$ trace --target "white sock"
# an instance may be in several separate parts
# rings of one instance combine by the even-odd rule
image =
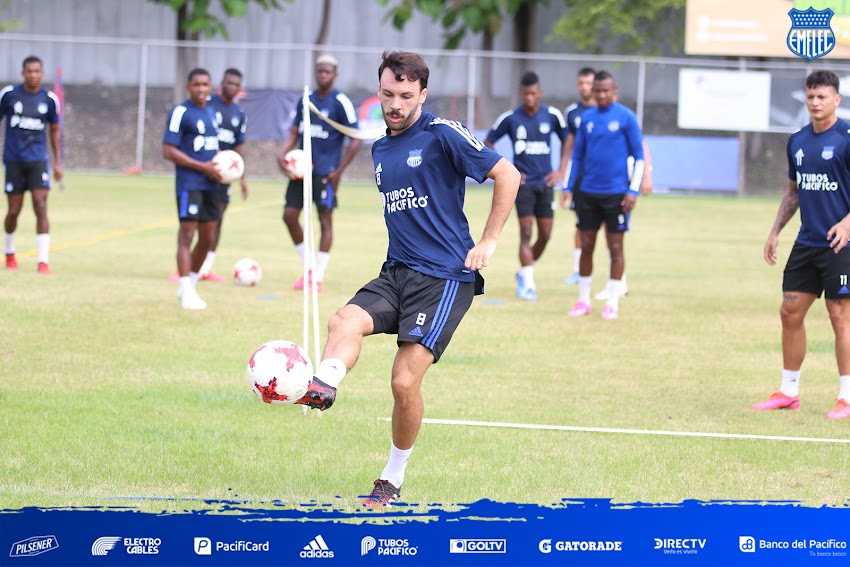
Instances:
[[[799,393],[799,383],[801,372],[800,370],[794,371],[783,369],[782,372],[782,383],[779,391],[783,394],[789,397],[796,397]]]
[[[579,301],[583,302],[588,305],[590,305],[591,287],[592,280],[592,276],[580,276],[578,285],[579,295]]]
[[[624,272],[621,278],[622,285],[621,290],[621,295],[625,296],[628,292],[628,288],[627,284],[626,275]]]
[[[5,233],[5,254],[15,254],[15,248],[14,243],[16,232],[10,233]]]
[[[194,287],[200,277],[200,273],[190,271],[188,276],[191,284]]]
[[[305,260],[305,251],[306,247],[304,242],[295,245],[296,252],[297,252],[303,263]]]
[[[44,233],[38,234],[36,236],[38,255],[38,262],[49,263],[50,237],[49,233]]]
[[[578,273],[579,272],[579,268],[581,255],[581,250],[580,248],[576,248],[575,250],[574,248],[574,273]]]
[[[840,390],[839,388],[838,398],[850,402],[850,375],[844,375],[839,376]]]
[[[617,280],[609,279],[606,285],[606,290],[608,294],[608,298],[606,304],[616,310],[618,310],[619,299],[622,292],[623,284],[622,280]]]
[[[211,270],[217,254],[213,251],[209,251],[200,269],[199,273],[201,276],[205,276],[209,274]]]
[[[537,289],[534,281],[534,270],[533,266],[523,266],[519,271],[520,275],[524,284],[527,289]]]
[[[390,456],[386,466],[382,472],[380,478],[388,481],[397,488],[400,488],[403,482],[407,463],[414,447],[406,450],[398,449],[392,442]]]
[[[316,255],[315,274],[315,278],[317,282],[322,282],[329,262],[330,252],[323,252],[319,251]]]
[[[179,284],[181,292],[181,296],[185,291],[193,286],[189,276],[179,277]]]
[[[336,388],[347,373],[347,369],[342,360],[335,358],[329,358],[321,361],[321,362],[316,373],[316,377],[330,386]]]

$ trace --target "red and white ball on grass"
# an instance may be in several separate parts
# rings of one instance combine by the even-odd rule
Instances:
[[[246,286],[254,286],[262,279],[262,271],[258,263],[254,260],[250,258],[243,258],[235,263],[232,273],[235,283]]]
[[[244,161],[240,154],[232,150],[222,150],[217,153],[213,159],[213,163],[215,164],[224,184],[230,184],[242,178],[244,174]]]
[[[293,174],[293,179],[299,180],[304,178],[312,168],[312,166],[308,164],[307,156],[303,149],[293,149],[285,154],[284,159],[286,166]]]
[[[296,344],[285,340],[274,340],[261,345],[250,358],[247,369],[247,376],[252,389],[256,395],[266,403],[277,405],[288,405],[293,404],[305,395],[313,375],[312,363],[305,350]]]

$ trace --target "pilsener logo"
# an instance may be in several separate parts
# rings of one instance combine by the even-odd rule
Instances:
[[[744,552],[751,553],[756,551],[756,542],[753,536],[739,536],[739,551]]]
[[[479,539],[468,538],[466,539],[450,539],[450,553],[506,553],[506,539]]]
[[[35,536],[13,543],[9,553],[9,557],[20,557],[33,556],[53,550],[59,547],[58,541],[55,535],[45,535],[43,536]]]

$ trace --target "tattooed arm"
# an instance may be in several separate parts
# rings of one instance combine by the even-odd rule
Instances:
[[[799,198],[798,187],[795,180],[789,180],[789,185],[788,189],[783,197],[772,228],[764,247],[764,259],[770,265],[775,265],[777,258],[778,236],[781,231],[799,208]]]

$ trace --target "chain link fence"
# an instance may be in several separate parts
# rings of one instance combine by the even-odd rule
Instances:
[[[850,64],[744,60],[651,58],[468,51],[420,50],[431,68],[426,110],[449,119],[462,121],[482,138],[500,114],[518,105],[519,76],[528,69],[540,75],[543,103],[563,110],[577,99],[576,75],[583,66],[609,70],[617,80],[620,101],[636,111],[655,162],[655,182],[659,191],[719,191],[726,194],[775,195],[787,188],[785,146],[789,134],[806,124],[804,77],[815,68],[831,68],[850,85]],[[66,171],[138,171],[170,175],[174,166],[162,159],[161,142],[168,110],[187,96],[177,72],[178,53],[187,53],[211,73],[216,86],[228,66],[241,69],[246,96],[241,102],[248,112],[246,159],[250,176],[283,180],[276,164],[277,150],[290,125],[296,101],[306,85],[313,87],[313,62],[320,52],[334,55],[340,63],[335,86],[348,95],[357,107],[362,128],[383,124],[376,94],[381,49],[371,48],[282,44],[267,44],[63,37],[0,34],[2,85],[20,82],[20,63],[31,53],[44,59],[46,87],[53,88],[56,69],[62,69],[64,94],[64,155]],[[691,70],[759,71],[769,76],[770,94],[769,124],[761,131],[690,129],[680,127],[680,73]],[[367,142],[345,175],[347,180],[368,181],[372,167]],[[700,178],[699,168],[708,169],[708,178]]]

